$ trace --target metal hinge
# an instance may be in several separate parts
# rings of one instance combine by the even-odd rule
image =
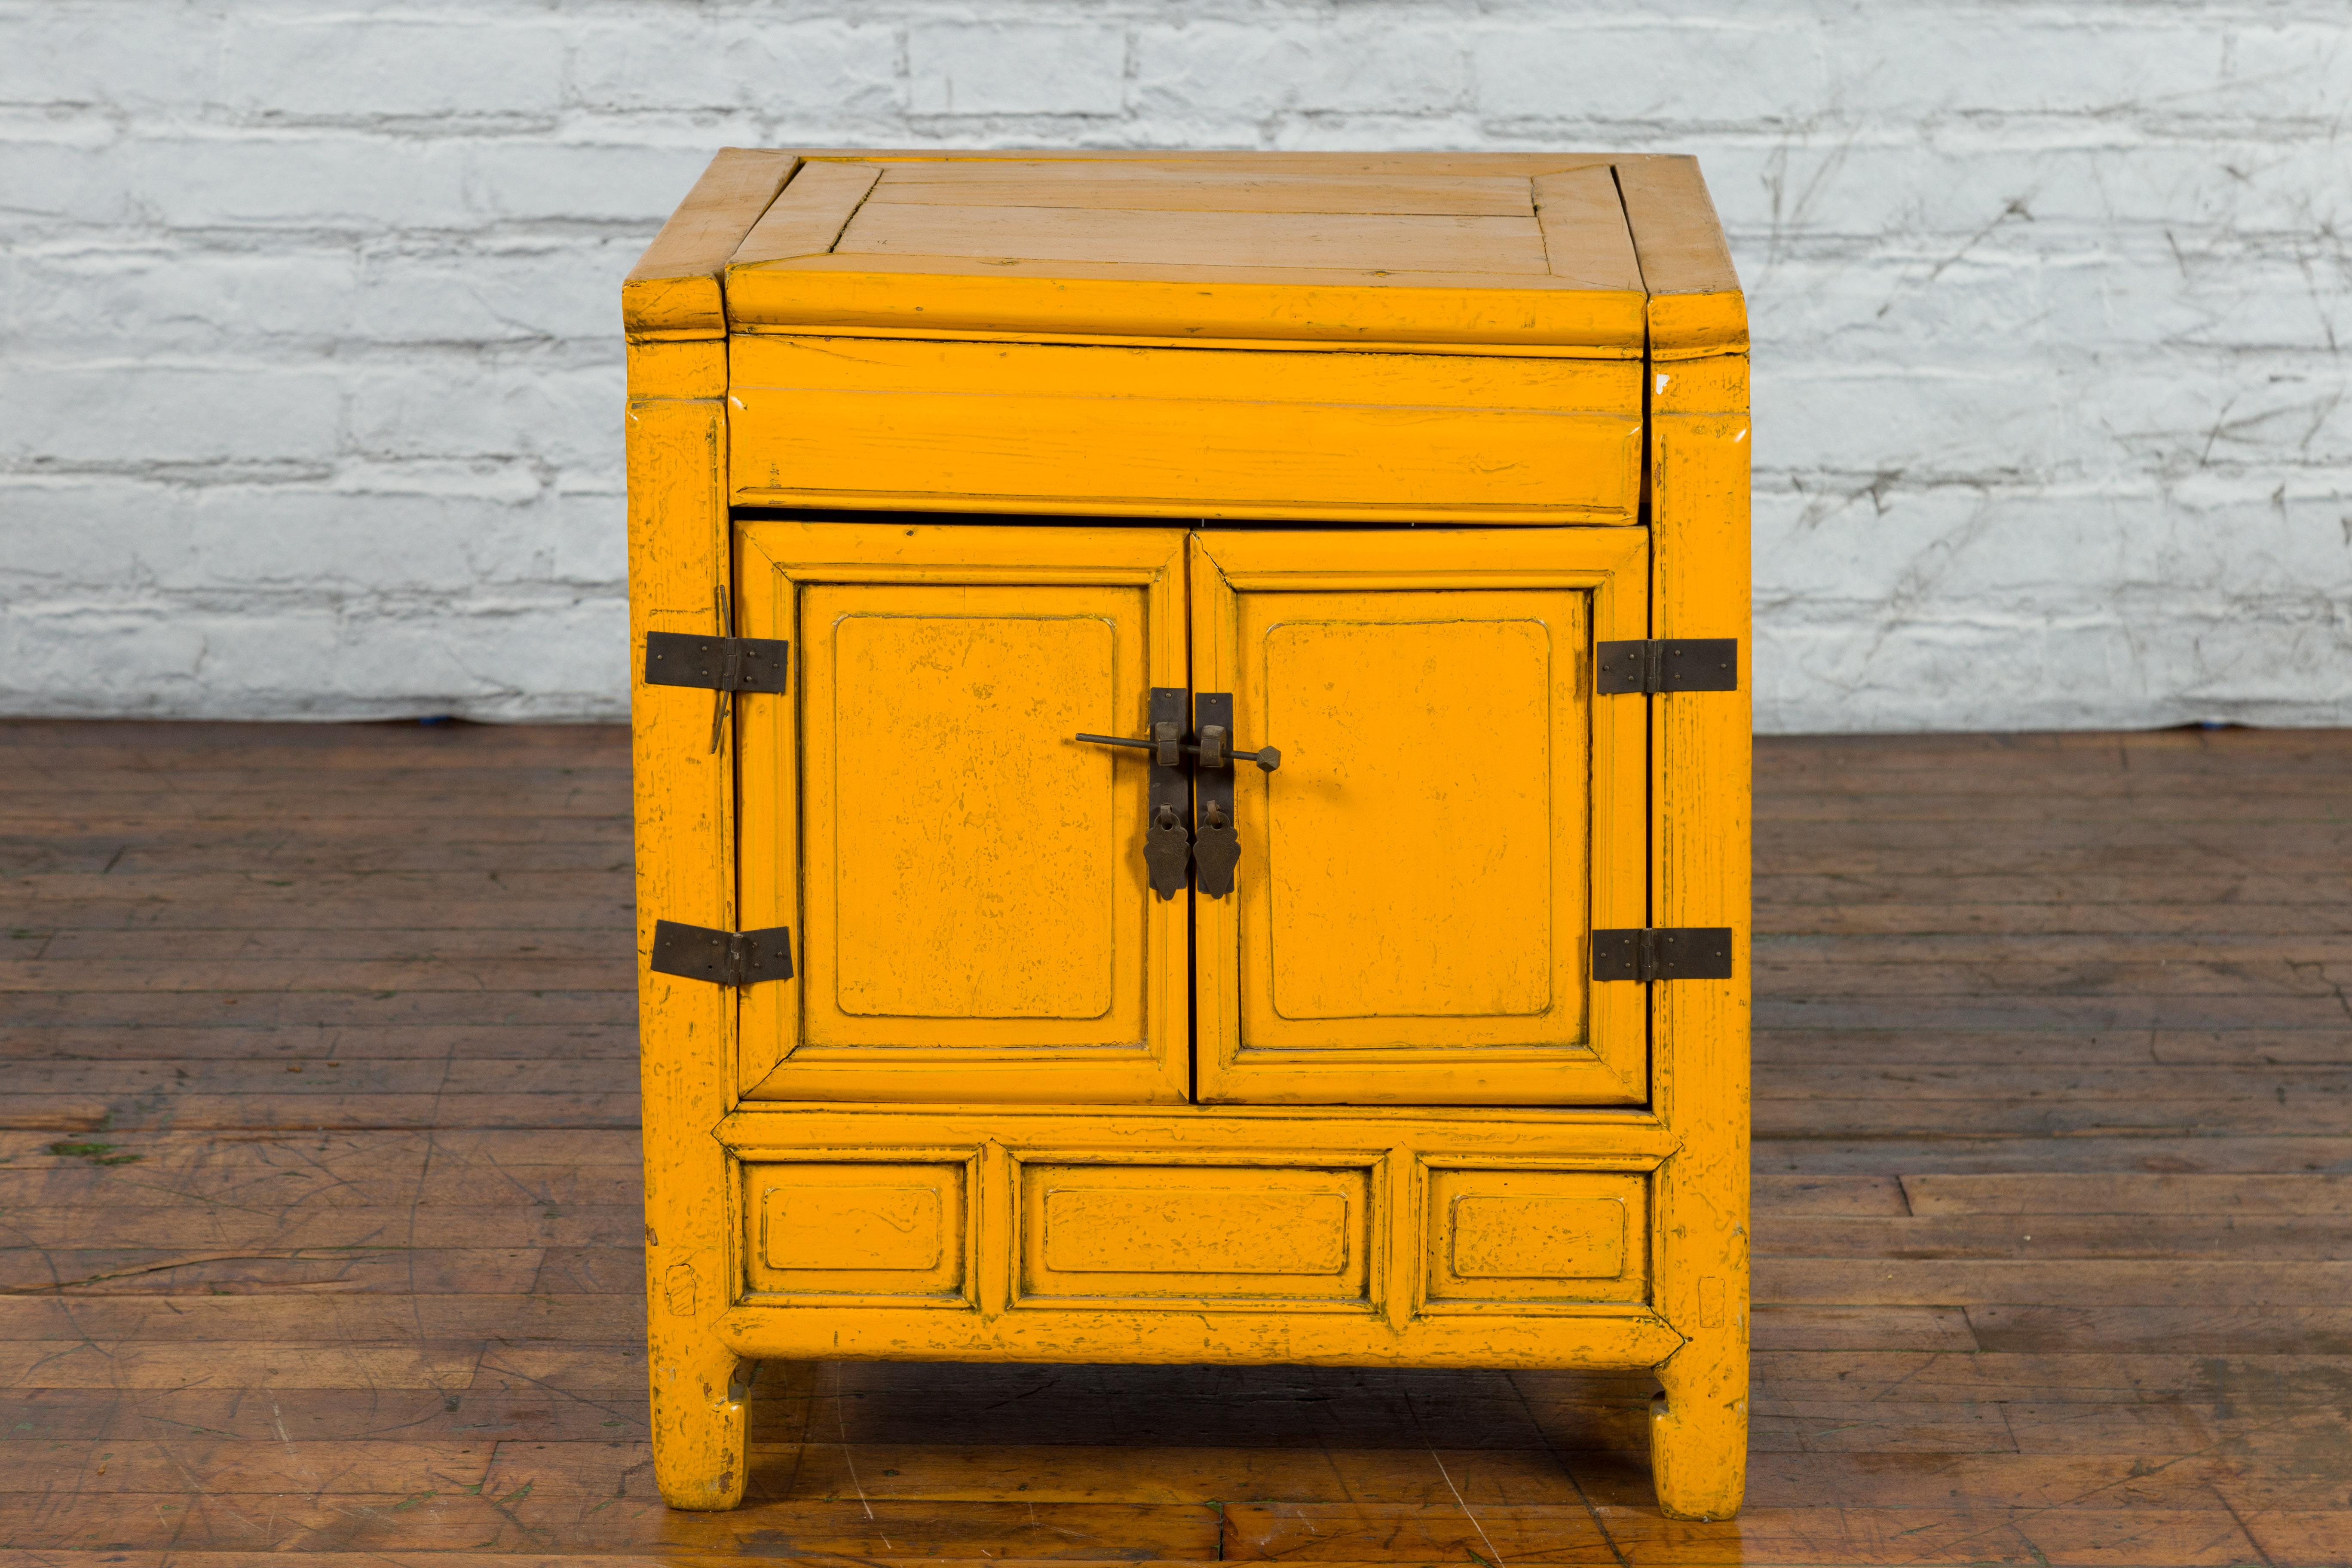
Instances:
[[[1636,928],[1597,930],[1593,932],[1593,979],[1597,981],[1631,981],[1643,983],[1676,980],[1727,979],[1733,977],[1733,932],[1731,928]]]
[[[645,681],[649,684],[747,692],[782,693],[786,691],[789,642],[782,640],[652,632],[646,636]]]
[[[1604,641],[1596,644],[1595,695],[1638,694],[1703,691],[1732,691],[1738,689],[1738,639],[1681,639]]]
[[[736,987],[794,977],[789,928],[772,928],[737,932],[667,921],[656,922],[650,962],[654,972]]]

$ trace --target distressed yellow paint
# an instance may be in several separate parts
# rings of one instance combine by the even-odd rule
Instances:
[[[632,398],[691,399],[720,399],[728,390],[728,344],[723,336],[698,340],[678,339],[632,343],[627,358],[628,394]]]
[[[1183,684],[1183,534],[1170,529],[1040,529],[763,521],[740,526],[744,633],[793,640],[795,695],[742,697],[744,832],[739,874],[749,925],[793,928],[799,979],[745,992],[743,1090],[757,1099],[1182,1101],[1191,1079],[1183,1015],[1186,900],[1159,901],[1135,873],[1144,812],[1144,763],[1071,739],[1077,731],[1140,733],[1149,687]]]
[[[653,922],[660,917],[719,927],[733,926],[731,758],[709,752],[711,695],[637,682],[632,685],[641,1054],[645,1116],[646,1254],[649,1295],[660,1305],[648,1322],[656,1482],[673,1506],[723,1509],[740,1503],[745,1480],[742,1404],[730,1392],[737,1356],[715,1338],[710,1326],[728,1307],[734,1227],[729,1163],[707,1130],[732,1104],[734,995],[650,971]],[[642,648],[646,631],[714,632],[727,574],[723,404],[704,400],[634,399],[627,407],[632,647]]]
[[[1633,1173],[1479,1169],[1436,1169],[1429,1181],[1434,1217],[1428,1228],[1428,1293],[1433,1307],[1454,1302],[1560,1301],[1567,1302],[1641,1301],[1647,1297],[1647,1177]]]
[[[1626,1216],[1622,1201],[1552,1196],[1476,1195],[1455,1198],[1450,1205],[1450,1268],[1461,1279],[1615,1279],[1623,1273]]]
[[[741,336],[733,353],[735,500],[741,505],[1282,518],[1447,519],[1505,522],[1633,522],[1639,503],[1641,365],[1522,357],[1389,353],[1340,354],[764,334]]]
[[[835,1163],[810,1161],[744,1165],[745,1215],[751,1227],[746,1245],[746,1289],[753,1293],[824,1298],[865,1297],[900,1305],[924,1299],[962,1305],[968,1269],[967,1229],[969,1163]]]
[[[1282,769],[1237,775],[1236,816],[1245,867],[1234,899],[1196,901],[1196,1033],[1200,1098],[1207,1101],[1614,1104],[1646,1098],[1644,1022],[1637,992],[1590,984],[1591,929],[1643,923],[1644,714],[1640,701],[1591,699],[1592,641],[1642,636],[1646,623],[1646,540],[1638,531],[1200,532],[1193,553],[1194,679],[1200,689],[1233,691],[1241,742],[1281,749]]]
[[[1739,1506],[1747,1426],[1748,444],[1745,304],[1689,160],[1589,155],[727,153],[629,283],[632,631],[725,632],[792,642],[787,694],[635,691],[656,1475],[677,1507],[732,1507],[744,1485],[741,1359],[866,1357],[1656,1369],[1653,1473],[1667,1513],[1719,1519]],[[1142,732],[1149,688],[1233,693],[1240,743],[1281,748],[1282,769],[1235,774],[1241,866],[1232,897],[1151,897],[1141,859],[1147,762],[1070,736]],[[1739,637],[1740,692],[1596,698],[1592,644],[1649,636]],[[644,968],[655,920],[792,931],[796,978],[730,992]],[[1651,985],[1591,980],[1593,928],[1730,925],[1738,978]]]
[[[1656,636],[1738,637],[1743,653],[1739,692],[1654,697],[1652,906],[1658,924],[1732,927],[1735,978],[1651,987],[1656,1104],[1664,1120],[1695,1133],[1658,1174],[1659,1309],[1689,1341],[1664,1367],[1652,1427],[1654,1464],[1662,1506],[1679,1518],[1725,1518],[1737,1510],[1743,1492],[1748,1389],[1749,883],[1751,738],[1748,416],[1743,413],[1663,414],[1653,419],[1654,534],[1656,541]]]
[[[1261,733],[1281,736],[1289,772],[1264,781],[1262,898],[1249,900],[1264,929],[1244,996],[1260,1042],[1331,1035],[1324,1022],[1375,1018],[1385,1041],[1458,1037],[1464,1019],[1517,1020],[1563,1013],[1561,1033],[1573,1041],[1584,1032],[1573,942],[1555,942],[1554,904],[1573,903],[1583,884],[1584,703],[1574,679],[1585,637],[1580,596],[1400,593],[1373,601],[1359,594],[1245,597],[1244,686]]]
[[[811,1046],[938,1041],[945,1020],[968,1021],[981,1036],[1062,1025],[1084,1045],[1141,1047],[1143,898],[1124,865],[1141,804],[1141,781],[1102,749],[1055,742],[1072,733],[1121,731],[1142,708],[1142,590],[1050,585],[988,588],[854,584],[808,587],[802,614],[806,920],[828,939],[811,951],[803,994],[816,996],[804,1037]]]
[[[1021,1298],[1171,1299],[1198,1302],[1281,1299],[1369,1305],[1371,1170],[1297,1170],[1255,1166],[1095,1164],[1024,1162],[1022,1168],[1024,1239]]]
[[[748,230],[794,173],[801,161],[789,153],[730,148],[719,153],[628,275],[622,290],[624,324],[634,345],[665,339],[722,339],[728,329],[720,276]]]

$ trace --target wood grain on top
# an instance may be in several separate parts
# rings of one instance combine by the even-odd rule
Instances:
[[[1576,157],[1467,166],[1456,158],[1160,153],[1148,160],[1018,154],[990,159],[877,153],[848,159],[819,154],[751,235],[729,274],[730,314],[738,326],[1092,336],[1517,345],[1615,358],[1639,354],[1643,336],[1642,280],[1608,165]],[[820,169],[843,170],[826,188],[854,205],[799,195]],[[850,169],[880,171],[869,192],[849,190]],[[772,226],[789,240],[766,244]]]
[[[1010,258],[1027,260],[1103,262],[1150,268],[1160,265],[1286,269],[1544,274],[1547,270],[1541,237],[1531,209],[1517,216],[1476,216],[1136,208],[937,204],[870,205],[852,220],[835,248],[835,254]]]
[[[924,204],[1201,211],[1516,216],[1528,212],[1528,181],[1524,177],[1325,172],[1291,165],[1278,168],[1172,160],[1156,163],[1068,161],[906,163],[888,165],[870,201],[876,205]]]
[[[835,247],[844,230],[883,172],[877,164],[814,161],[805,165],[792,184],[754,222],[731,258],[730,265],[747,265],[826,254]]]
[[[1748,342],[1744,299],[1719,222],[1695,158],[1660,156],[1620,163],[1615,171],[1649,299],[1650,342],[1653,359],[1675,359],[1747,351]]]
[[[623,289],[625,327],[631,333],[673,337],[724,335],[726,323],[719,278],[745,234],[792,176],[800,160],[793,154],[771,149],[721,149],[630,272]]]

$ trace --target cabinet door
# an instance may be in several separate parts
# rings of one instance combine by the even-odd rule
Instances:
[[[743,635],[791,639],[790,695],[740,697],[740,923],[793,927],[797,978],[743,992],[740,1055],[746,1094],[756,1099],[1093,1101],[1182,1100],[1188,1095],[1186,895],[1161,901],[1149,889],[1142,854],[1149,758],[1074,741],[1076,732],[1142,734],[1150,688],[1184,684],[1183,535],[1180,531],[768,522],[740,524],[738,582]]]
[[[1638,530],[1572,529],[1502,531],[1206,531],[1194,537],[1193,686],[1233,694],[1236,744],[1279,749],[1279,771],[1236,770],[1234,816],[1242,855],[1232,896],[1195,899],[1198,1095],[1221,1102],[1609,1105],[1645,1099],[1646,1035],[1643,987],[1591,981],[1591,930],[1644,923],[1645,716],[1643,698],[1592,696],[1594,641],[1645,636],[1647,543]]]

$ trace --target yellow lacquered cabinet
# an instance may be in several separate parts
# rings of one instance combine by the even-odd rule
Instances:
[[[651,1352],[658,1479],[674,1506],[733,1507],[746,1485],[743,1398],[761,1358],[1202,1361],[1656,1369],[1653,1468],[1668,1513],[1723,1518],[1741,1498],[1747,1416],[1748,641],[1746,336],[1739,292],[1694,165],[1664,157],[805,153],[722,153],[628,281],[629,457]]]

